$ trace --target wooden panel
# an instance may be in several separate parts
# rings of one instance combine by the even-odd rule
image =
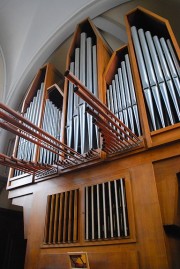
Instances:
[[[173,141],[178,140],[179,142],[180,134],[180,123],[176,123],[176,124],[161,129],[153,132],[151,132],[152,142],[152,146],[155,146],[160,145],[165,143],[169,140],[170,141],[175,140]]]
[[[152,164],[147,163],[140,166],[135,167],[131,169],[132,189],[134,200],[135,219],[136,223],[137,231],[137,237],[138,243],[137,248],[140,253],[140,268],[145,268],[160,269],[158,268],[168,269],[168,263],[166,249],[165,240],[163,230],[163,226],[162,222],[161,215],[155,181],[153,168]]]
[[[137,254],[135,251],[119,252],[106,252],[106,251],[102,253],[88,253],[90,268],[93,269],[99,268],[108,269],[116,268],[131,269],[138,269],[139,267]]]
[[[60,269],[58,268],[65,269],[69,269],[69,265],[68,256],[65,254],[41,254],[40,257],[37,269]]]
[[[23,212],[24,228],[24,238],[26,239],[28,238],[28,234],[30,218],[31,209],[33,200],[33,194],[26,194],[26,195],[14,198],[12,202],[12,204],[17,205],[23,207]]]
[[[87,253],[89,261],[90,268],[93,269],[102,269],[100,268],[107,269],[117,268],[130,269],[138,269],[139,267],[138,260],[138,256],[136,251],[124,251],[120,252],[89,252]],[[69,269],[69,265],[68,256],[67,254],[41,254],[40,257],[39,266],[38,264],[38,269]]]
[[[25,174],[21,175],[17,177],[12,178],[8,181],[7,190],[13,189],[18,187],[30,184],[33,182],[33,176],[28,174]]]
[[[165,225],[179,225],[180,227],[180,200],[178,200],[180,196],[179,188],[179,184],[177,175],[180,171],[180,157],[176,157],[176,158],[167,159],[159,162],[154,163],[154,168],[156,180],[157,188],[162,216],[164,226]]]
[[[57,192],[57,188],[54,189],[54,192],[51,192],[49,188],[47,188],[46,191],[36,191],[33,195],[33,199],[32,204],[31,213],[29,221],[29,225],[27,245],[26,258],[25,268],[37,268],[37,265],[39,260],[40,250],[43,245],[44,235],[44,230],[46,218],[47,206],[47,196],[50,195],[55,195]],[[36,184],[36,188],[37,186],[39,184]],[[47,192],[50,191],[49,193]],[[49,234],[48,237],[49,239]]]

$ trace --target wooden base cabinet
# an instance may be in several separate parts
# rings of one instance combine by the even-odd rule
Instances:
[[[69,268],[68,252],[76,252],[80,251],[87,252],[90,268],[109,268],[121,266],[125,268],[178,268],[178,254],[176,250],[178,242],[177,234],[172,235],[164,231],[164,225],[173,223],[178,217],[178,212],[174,209],[179,195],[175,176],[179,171],[179,157],[180,147],[179,143],[173,143],[165,147],[160,147],[108,162],[97,165],[92,168],[88,168],[48,180],[39,182],[35,185],[11,190],[9,194],[15,204],[23,204],[25,213],[29,213],[28,222],[26,218],[27,238],[26,268]],[[124,201],[122,197],[122,190],[119,186],[122,178],[124,182]],[[99,215],[101,232],[98,239],[98,208],[100,211]],[[89,231],[87,239],[87,202],[88,204]],[[128,228],[127,232],[123,233],[124,224]],[[117,213],[119,217],[120,224],[117,223]],[[86,193],[87,188],[89,197],[87,201]],[[118,225],[120,225],[120,234],[118,234]],[[76,227],[76,236],[72,236]],[[92,232],[94,228],[94,239],[92,239]],[[102,209],[105,203],[107,210]],[[178,196],[173,200],[175,192]],[[103,195],[103,185],[106,190]],[[117,198],[119,207],[117,208],[116,200]],[[109,204],[113,205],[111,212]],[[104,229],[106,223],[106,236]],[[176,226],[180,227],[176,220]],[[47,228],[49,234],[47,239]],[[96,197],[99,192],[99,199]],[[50,217],[47,223],[47,216]],[[172,245],[174,250],[172,255]],[[173,257],[173,262],[169,259]],[[122,218],[125,213],[125,219]]]

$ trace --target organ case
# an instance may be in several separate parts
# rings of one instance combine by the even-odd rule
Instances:
[[[130,57],[134,74],[134,81],[139,97],[141,104],[141,110],[143,114],[144,127],[147,143],[149,147],[166,143],[179,138],[180,105],[179,100],[180,91],[179,76],[179,57],[180,57],[178,45],[169,23],[167,20],[141,7],[140,6],[126,15],[125,19],[128,37]]]
[[[99,32],[90,19],[86,19],[77,26],[72,41],[67,57],[66,68],[78,78],[87,88],[87,89],[103,102],[104,102],[104,98],[103,89],[104,85],[103,78],[103,73],[112,53],[111,49],[101,36]],[[67,145],[73,148],[77,151],[82,154],[92,149],[96,149],[100,148],[100,142],[97,128],[93,125],[91,116],[85,113],[85,109],[86,105],[84,101],[75,94],[73,94],[73,84],[66,79],[65,81],[64,108],[64,115],[66,115],[64,141],[66,141]]]
[[[106,158],[94,161],[93,169],[86,163],[79,166],[77,172],[70,168],[67,173],[45,177],[49,181],[38,180],[26,188],[16,185],[10,187],[10,196],[16,204],[19,200],[19,189],[26,196],[33,196],[32,215],[27,254],[26,268],[31,268],[31,260],[39,268],[47,268],[53,264],[55,268],[61,267],[67,269],[68,265],[67,252],[76,252],[79,247],[88,253],[90,267],[95,268],[99,266],[107,269],[121,265],[124,268],[145,268],[149,266],[153,268],[173,268],[173,262],[169,260],[169,255],[178,268],[178,255],[168,247],[169,240],[164,232],[163,225],[179,228],[179,208],[177,204],[179,200],[178,185],[176,180],[179,175],[179,133],[178,106],[177,76],[172,76],[168,66],[170,80],[158,81],[164,71],[159,71],[159,78],[155,75],[155,84],[150,83],[153,77],[154,63],[155,59],[151,61],[148,67],[153,66],[152,70],[147,70],[147,62],[152,59],[152,51],[148,45],[150,34],[159,36],[162,32],[164,38],[169,38],[169,51],[172,58],[172,48],[176,58],[178,54],[178,47],[168,22],[156,15],[142,8],[138,8],[126,15],[126,23],[128,35],[128,45],[117,50],[110,59],[111,53],[99,36],[89,19],[79,24],[67,57],[67,68],[76,75],[75,70],[75,56],[80,54],[81,33],[87,32],[89,36],[84,39],[84,33],[82,39],[82,43],[90,37],[91,42],[97,41],[98,68],[97,72],[98,82],[98,97],[106,106],[107,115],[115,114],[112,118],[118,116],[128,128],[121,136],[120,141],[128,140],[128,131],[131,139],[133,131],[141,142],[139,148],[131,147],[126,151],[107,152]],[[79,114],[79,106],[85,105],[76,95],[70,96],[73,86],[66,78],[65,83],[62,130],[62,140],[83,155],[89,147],[83,152],[80,145],[69,142],[67,127],[72,118],[67,119],[67,114],[73,113],[68,106],[69,100],[75,100],[82,103],[75,106],[75,117]],[[133,38],[134,33],[140,44],[146,44],[146,51],[141,50],[146,74],[142,77]],[[111,95],[113,100],[113,95],[120,101],[112,106],[108,99],[109,85],[112,89],[120,73],[121,83],[120,100],[117,91],[112,90]],[[68,222],[68,218],[72,220],[74,215],[78,216],[74,223],[77,230],[75,238],[72,237],[73,223]],[[170,178],[173,185],[173,190],[165,190]],[[167,94],[163,95],[160,86],[165,82]],[[61,228],[59,230],[57,219],[63,215]],[[78,198],[73,206],[72,201],[76,190],[78,194]],[[136,29],[131,32],[131,26],[144,29],[136,33]],[[169,91],[171,84],[175,87],[172,96]],[[64,203],[66,209],[62,215],[60,208]],[[79,211],[74,214],[72,208],[79,206]],[[174,241],[172,247],[177,249],[178,243]],[[177,72],[176,61],[173,59],[175,72]],[[62,235],[65,230],[64,236],[58,240],[58,233]],[[147,85],[143,88],[143,78]],[[146,22],[145,30],[142,22]],[[166,202],[167,196],[171,203]],[[113,137],[114,131],[110,128]],[[134,87],[130,84],[133,80]],[[111,113],[107,111],[109,106]],[[88,130],[88,118],[86,122]],[[41,154],[37,152],[37,158]],[[24,199],[22,203],[26,207]],[[120,88],[120,81],[117,88]],[[168,171],[168,178],[165,177]],[[81,81],[83,83],[82,74]]]
[[[54,102],[59,108],[62,112],[63,100],[63,93],[61,89],[63,85],[63,78],[59,71],[51,64],[48,63],[39,70],[30,86],[24,99],[22,107],[21,114],[35,125],[50,133],[51,131],[57,129],[50,125],[48,131],[44,125],[44,117],[46,113],[46,104],[47,100]],[[22,138],[23,137],[16,136],[15,144],[13,154],[13,156],[26,161],[34,162],[47,163],[51,162],[42,159],[42,149],[38,146]],[[22,184],[27,184],[32,183],[34,179],[33,175],[26,174],[14,169],[10,169],[9,175],[8,188],[15,187]],[[61,131],[62,129],[60,127],[61,121],[55,123],[58,127],[58,135],[60,140]],[[49,124],[52,124],[52,120],[49,119]],[[20,181],[17,179],[20,178]]]

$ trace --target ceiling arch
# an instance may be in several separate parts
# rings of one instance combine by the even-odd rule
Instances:
[[[65,41],[73,32],[77,23],[88,16],[92,19],[96,17],[100,14],[108,10],[130,0],[80,0],[76,1],[66,0],[54,0],[50,1],[46,0],[33,0],[29,1],[17,0],[7,0],[0,3],[0,44],[2,48],[2,52],[4,56],[6,69],[5,72],[6,76],[5,80],[6,84],[4,88],[3,102],[12,107],[16,108],[20,99],[23,95],[29,84],[39,68],[59,45]]]

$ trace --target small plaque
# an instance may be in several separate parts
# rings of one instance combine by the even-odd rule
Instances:
[[[70,269],[81,268],[90,269],[88,259],[87,253],[85,252],[70,252],[68,253],[70,264]]]

